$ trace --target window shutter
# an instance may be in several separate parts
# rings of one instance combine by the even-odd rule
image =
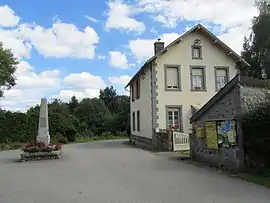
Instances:
[[[217,69],[217,72],[216,73],[217,77],[227,77],[227,71],[224,69]]]
[[[203,70],[200,68],[196,68],[192,69],[192,75],[195,76],[202,76],[203,74]]]
[[[166,69],[167,73],[167,79],[166,77],[167,83],[167,88],[176,89],[179,87],[178,76],[178,68],[176,67],[169,67]]]

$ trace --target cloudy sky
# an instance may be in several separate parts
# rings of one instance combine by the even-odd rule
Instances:
[[[244,36],[250,32],[251,20],[257,11],[252,0],[224,0],[220,1],[212,0],[126,0],[65,0],[49,1],[25,0],[0,0],[0,39],[3,43],[5,48],[11,49],[20,62],[16,71],[17,85],[9,91],[5,93],[5,97],[0,100],[0,106],[5,109],[18,110],[24,110],[30,106],[38,103],[41,97],[53,98],[57,97],[65,101],[69,100],[71,96],[75,95],[79,98],[88,97],[92,98],[98,96],[99,90],[109,85],[113,85],[121,95],[126,93],[123,87],[140,67],[143,62],[153,54],[153,44],[156,38],[160,38],[167,44],[175,39],[181,34],[196,24],[201,23],[209,29],[238,53],[240,52]]]

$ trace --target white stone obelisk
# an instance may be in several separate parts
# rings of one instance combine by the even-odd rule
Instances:
[[[48,146],[50,142],[49,128],[48,115],[48,106],[46,98],[42,98],[41,101],[40,108],[39,123],[38,130],[38,134],[36,140],[38,142],[42,142],[46,145],[44,146]]]

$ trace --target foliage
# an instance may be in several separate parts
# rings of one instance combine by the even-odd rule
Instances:
[[[129,97],[116,94],[116,90],[111,87],[99,92],[103,92],[101,98],[85,98],[80,101],[78,101],[74,95],[69,102],[64,102],[58,99],[55,99],[48,104],[49,123],[49,127],[52,143],[61,143],[65,144],[69,142],[73,142],[77,139],[95,140],[106,139],[102,136],[113,138],[115,138],[115,135],[119,136],[127,136],[130,131],[129,126]],[[11,144],[9,143],[19,142],[23,143],[35,141],[38,129],[39,109],[38,105],[29,109],[25,113],[5,111],[0,109],[0,143]],[[113,106],[112,110],[108,109]]]
[[[58,133],[55,134],[57,135],[52,136],[52,141],[51,142],[55,144],[59,143],[63,144],[67,144],[68,142],[68,138],[64,137],[62,134]]]
[[[4,92],[4,90],[9,89],[15,85],[15,76],[14,74],[16,70],[16,66],[18,63],[17,59],[15,58],[9,49],[4,49],[2,44],[0,41],[0,97],[2,97]]]
[[[261,170],[261,169],[270,167],[270,161],[268,157],[270,156],[270,136],[269,132],[270,120],[270,106],[269,93],[265,91],[266,97],[249,101],[245,104],[246,108],[247,108],[245,112],[242,116],[242,126],[244,138],[244,146],[246,157],[246,164],[248,168]],[[260,101],[264,98],[264,102]]]
[[[270,11],[267,11],[269,5],[263,0],[257,0],[256,3],[259,10],[259,15],[253,19],[252,31],[249,37],[244,39],[243,50],[241,54],[244,59],[252,66],[250,67],[246,67],[240,72],[244,75],[246,75],[261,79],[263,78],[261,73],[265,73],[267,78],[270,78],[270,15]]]

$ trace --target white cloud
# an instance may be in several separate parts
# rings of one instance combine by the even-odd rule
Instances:
[[[127,75],[123,75],[121,76],[117,76],[119,77],[113,76],[112,76],[108,78],[111,83],[114,84],[125,85],[130,81],[131,77]]]
[[[250,26],[248,24],[238,27],[239,26],[228,29],[228,31],[219,35],[218,37],[237,53],[240,54],[240,53],[242,49],[243,44],[244,36],[249,36],[250,31]]]
[[[126,55],[121,53],[122,52],[114,51],[110,51],[109,54],[109,64],[113,67],[115,67],[125,69],[129,68],[134,66],[134,64],[128,64],[128,61]]]
[[[258,10],[256,8],[253,0],[237,0],[239,1],[231,0],[216,1],[214,0],[190,0],[186,1],[182,0],[139,0],[139,4],[141,8],[145,12],[150,13],[152,18],[166,27],[176,27],[178,23],[183,21],[196,22],[200,22],[205,25],[219,35],[220,38],[237,52],[239,53],[241,49],[244,36],[250,33],[249,27],[251,26],[251,19],[258,14]],[[213,27],[209,26],[210,24],[214,25]],[[225,29],[228,32],[224,33]]]
[[[140,0],[140,5],[146,13],[147,12],[151,13],[156,21],[161,22],[164,26],[175,27],[177,23],[184,20],[191,21],[199,21],[210,22],[215,24],[219,24],[225,27],[231,27],[236,26],[245,22],[250,19],[256,14],[257,14],[257,10],[254,6],[254,0],[237,0],[239,1],[231,0],[216,1],[214,0],[191,0],[187,1],[179,0],[169,0],[171,1],[163,0]]]
[[[97,20],[97,19],[90,16],[87,16],[86,14],[85,18],[95,23],[96,23],[100,20]]]
[[[139,39],[135,40],[131,40],[129,43],[129,47],[132,52],[136,57],[139,62],[149,58],[154,55],[154,42],[157,40],[153,39]],[[166,46],[173,41],[178,38],[181,34],[173,33],[164,33],[161,37],[160,36],[161,40],[165,42],[165,46]]]
[[[97,90],[91,89],[87,89],[83,91],[66,90],[61,90],[58,96],[57,94],[55,97],[56,98],[62,99],[61,100],[66,102],[70,101],[70,100],[72,96],[76,96],[77,99],[80,100],[84,98],[90,98],[99,97],[99,90],[95,89]]]
[[[107,14],[108,18],[105,26],[108,30],[113,28],[130,32],[131,31],[138,32],[136,33],[141,33],[145,30],[145,26],[144,23],[139,21],[134,18],[134,16],[138,11],[135,7],[124,3],[122,0],[109,0],[108,2],[109,10]]]
[[[78,90],[93,89],[99,90],[105,88],[106,86],[105,82],[103,80],[100,76],[96,76],[92,75],[91,74],[86,72],[81,72],[83,73],[72,73],[65,77],[64,79],[64,83],[69,86],[73,88]]]
[[[16,84],[17,82],[16,88],[25,90],[28,89],[43,89],[56,88],[60,86],[60,71],[56,70],[47,70],[42,72],[38,74],[34,72],[34,68],[28,63],[25,61],[21,61],[23,62],[20,62],[15,73],[15,75],[17,79]]]
[[[0,28],[1,26],[4,27],[11,27],[16,26],[19,22],[20,18],[17,16],[16,16],[14,11],[6,5],[4,6],[0,6]]]
[[[61,83],[60,72],[57,70],[46,70],[40,73],[36,73],[33,67],[29,63],[25,61],[21,61],[18,66],[15,74],[17,81],[16,80],[17,85],[11,89],[4,92],[4,97],[0,99],[0,106],[2,106],[6,109],[10,110],[15,109],[25,109],[29,107],[37,104],[40,102],[40,98],[43,97],[58,88],[60,88]]]
[[[4,47],[4,48],[11,49],[11,50],[15,57],[21,58],[22,57],[30,58],[30,55],[32,47],[30,43],[20,38],[18,33],[17,30],[8,30],[0,29],[0,42],[2,42]]]
[[[83,31],[79,31],[77,27],[73,24],[69,24],[56,22],[52,26],[52,28],[46,29],[38,25],[22,24],[18,28],[21,38],[30,42],[35,48],[38,52],[46,57],[54,57],[61,58],[66,57],[85,58],[94,59],[96,45],[99,41],[98,35],[94,29],[90,27],[86,27]]]

